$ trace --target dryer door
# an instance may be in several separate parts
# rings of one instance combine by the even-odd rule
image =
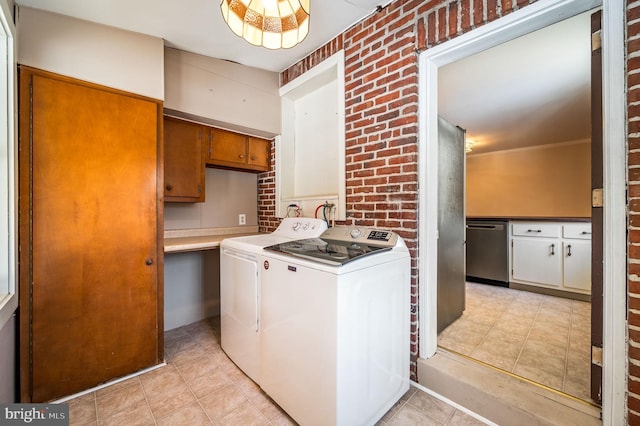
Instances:
[[[220,258],[221,326],[221,347],[234,362],[239,367],[254,381],[259,382],[259,307],[258,303],[259,291],[259,284],[257,262],[256,256],[250,253],[238,251],[222,247]]]

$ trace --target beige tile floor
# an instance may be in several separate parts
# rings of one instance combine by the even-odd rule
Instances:
[[[165,332],[165,353],[167,365],[147,373],[70,400],[70,425],[186,425],[190,426],[209,425],[295,425],[294,421],[233,364],[221,349],[219,320],[212,319]],[[412,387],[377,424],[382,425],[422,426],[427,425],[481,425],[481,422],[448,404],[416,388]]]
[[[590,401],[590,303],[496,286],[468,282],[466,288],[466,307],[463,316],[441,332],[438,338],[438,345],[586,401]]]

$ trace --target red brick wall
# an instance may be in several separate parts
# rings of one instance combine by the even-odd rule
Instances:
[[[640,2],[627,0],[627,44],[626,48],[627,72],[628,153],[629,207],[629,261],[628,265],[629,275],[628,287],[629,291],[628,303],[629,339],[628,353],[629,357],[628,369],[629,373],[628,382],[629,395],[627,400],[629,424],[640,424],[640,292],[640,268],[638,262],[640,258],[640,235],[637,227],[640,222],[640,168],[640,20]]]
[[[281,85],[288,83],[342,48],[345,52],[346,160],[347,223],[392,229],[402,236],[410,249],[412,257],[411,342],[411,365],[412,379],[416,380],[418,349],[418,272],[417,268],[418,150],[418,52],[436,45],[534,2],[535,0],[487,0],[483,1],[463,0],[398,0],[355,25],[318,50],[281,73]],[[271,171],[260,176],[260,226],[265,230],[273,230],[279,221],[271,216],[275,209],[274,175]]]
[[[258,179],[258,221],[259,231],[264,232],[271,232],[276,229],[280,221],[276,216],[275,202],[276,198],[275,193],[275,142],[271,143],[271,162],[270,171],[259,174]]]
[[[346,143],[346,166],[348,223],[385,227],[397,231],[406,241],[412,252],[412,327],[411,331],[412,379],[416,379],[416,359],[418,355],[418,302],[417,235],[418,181],[417,171],[418,99],[418,52],[441,43],[535,2],[531,0],[398,0],[354,26],[308,57],[281,73],[281,84],[286,84],[341,48],[345,49]],[[629,162],[631,166],[640,166],[640,42],[635,35],[628,43],[628,85],[634,89],[629,92],[629,143],[630,149]],[[267,231],[276,227],[279,220],[269,216],[274,212],[275,194],[273,187],[273,173],[268,173],[260,181],[261,224]],[[630,387],[640,389],[640,336],[634,340],[632,335],[630,367]],[[640,2],[627,2],[633,5],[628,10],[628,34],[640,34]],[[629,208],[640,213],[640,188],[630,187],[631,197],[637,197]],[[635,296],[640,297],[640,279],[628,282]],[[629,407],[640,407],[640,396],[632,395],[629,399]],[[640,304],[633,299],[632,309],[640,309]],[[630,414],[630,422],[640,419]],[[633,258],[640,260],[640,245],[638,245],[638,256]]]

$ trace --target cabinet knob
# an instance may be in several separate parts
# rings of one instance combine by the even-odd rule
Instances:
[[[146,258],[145,264],[149,266],[153,264],[153,259],[149,258],[147,260]]]
[[[245,155],[244,157],[244,154],[240,154],[239,157],[240,159],[244,159]]]
[[[250,158],[253,162],[254,161],[258,158],[257,157],[252,155]]]
[[[167,191],[171,191],[173,189],[172,185],[166,185],[166,187],[165,187]]]

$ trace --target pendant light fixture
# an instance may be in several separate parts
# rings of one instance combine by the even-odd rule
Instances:
[[[305,39],[309,29],[309,0],[220,0],[220,6],[224,20],[232,31],[252,44],[270,49],[291,48]]]
[[[468,153],[472,151],[474,144],[475,146],[475,141],[472,139],[465,138],[465,152]]]

